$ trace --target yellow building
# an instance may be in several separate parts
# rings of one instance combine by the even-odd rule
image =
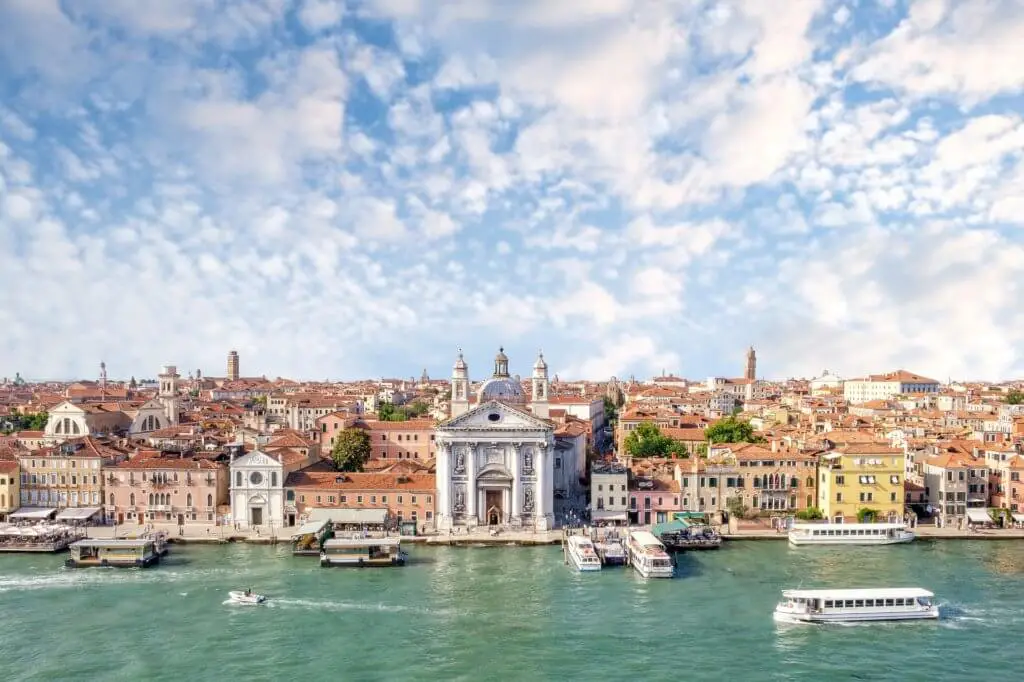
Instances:
[[[857,522],[860,510],[869,510],[874,513],[874,521],[898,521],[903,518],[905,461],[904,452],[878,443],[861,443],[844,445],[820,457],[818,468],[818,505],[826,519],[834,521]]]
[[[21,482],[19,494],[21,506],[60,508],[99,507],[103,506],[103,486],[102,469],[125,458],[124,454],[110,448],[89,436],[67,441],[57,446],[42,449],[18,456],[21,472]]]
[[[19,507],[19,466],[17,460],[0,460],[0,520],[4,520]]]

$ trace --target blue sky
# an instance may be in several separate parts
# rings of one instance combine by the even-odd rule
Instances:
[[[788,0],[776,4],[757,0],[364,0],[7,0],[0,10],[0,312],[0,376],[93,377],[104,359],[112,376],[152,376],[163,362],[222,376],[228,349],[240,351],[243,374],[332,379],[448,373],[460,345],[476,378],[488,373],[496,347],[505,345],[515,371],[527,374],[539,347],[562,378],[647,377],[664,369],[692,378],[740,374],[747,345],[758,348],[760,372],[768,377],[815,376],[826,367],[847,377],[901,367],[939,378],[1002,378],[1021,374],[1024,310],[1018,303],[1024,264],[1024,133],[1019,38],[1024,32],[1024,4],[1017,0]]]

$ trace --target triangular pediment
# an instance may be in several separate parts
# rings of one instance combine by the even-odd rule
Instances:
[[[490,430],[550,430],[554,427],[548,422],[526,412],[496,401],[489,401],[475,407],[464,414],[460,415],[440,424],[437,430],[483,429]]]
[[[274,458],[260,451],[254,451],[237,458],[232,463],[232,468],[239,467],[280,466],[280,463]]]

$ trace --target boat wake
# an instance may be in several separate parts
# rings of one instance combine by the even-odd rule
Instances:
[[[439,611],[408,606],[380,603],[367,603],[344,601],[323,601],[307,599],[290,599],[286,598],[278,599],[270,598],[266,605],[270,607],[290,609],[300,609],[342,612],[347,611],[356,611],[390,613],[427,613],[438,614]]]

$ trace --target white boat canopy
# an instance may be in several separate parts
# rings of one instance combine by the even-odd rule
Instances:
[[[599,509],[597,510],[592,510],[591,517],[593,521],[627,521],[627,511],[620,511]]]
[[[37,520],[43,520],[51,518],[58,510],[57,508],[25,507],[21,507],[8,516],[11,519]]]
[[[293,538],[297,538],[306,535],[317,535],[327,526],[330,521],[325,519],[325,520],[308,521],[300,526],[292,535]]]
[[[101,511],[101,507],[83,507],[81,508],[67,508],[59,512],[55,519],[61,521],[86,521],[90,519]]]
[[[781,593],[787,598],[845,600],[889,598],[931,598],[935,595],[930,591],[919,588],[865,588],[863,589],[807,589],[785,590]]]

